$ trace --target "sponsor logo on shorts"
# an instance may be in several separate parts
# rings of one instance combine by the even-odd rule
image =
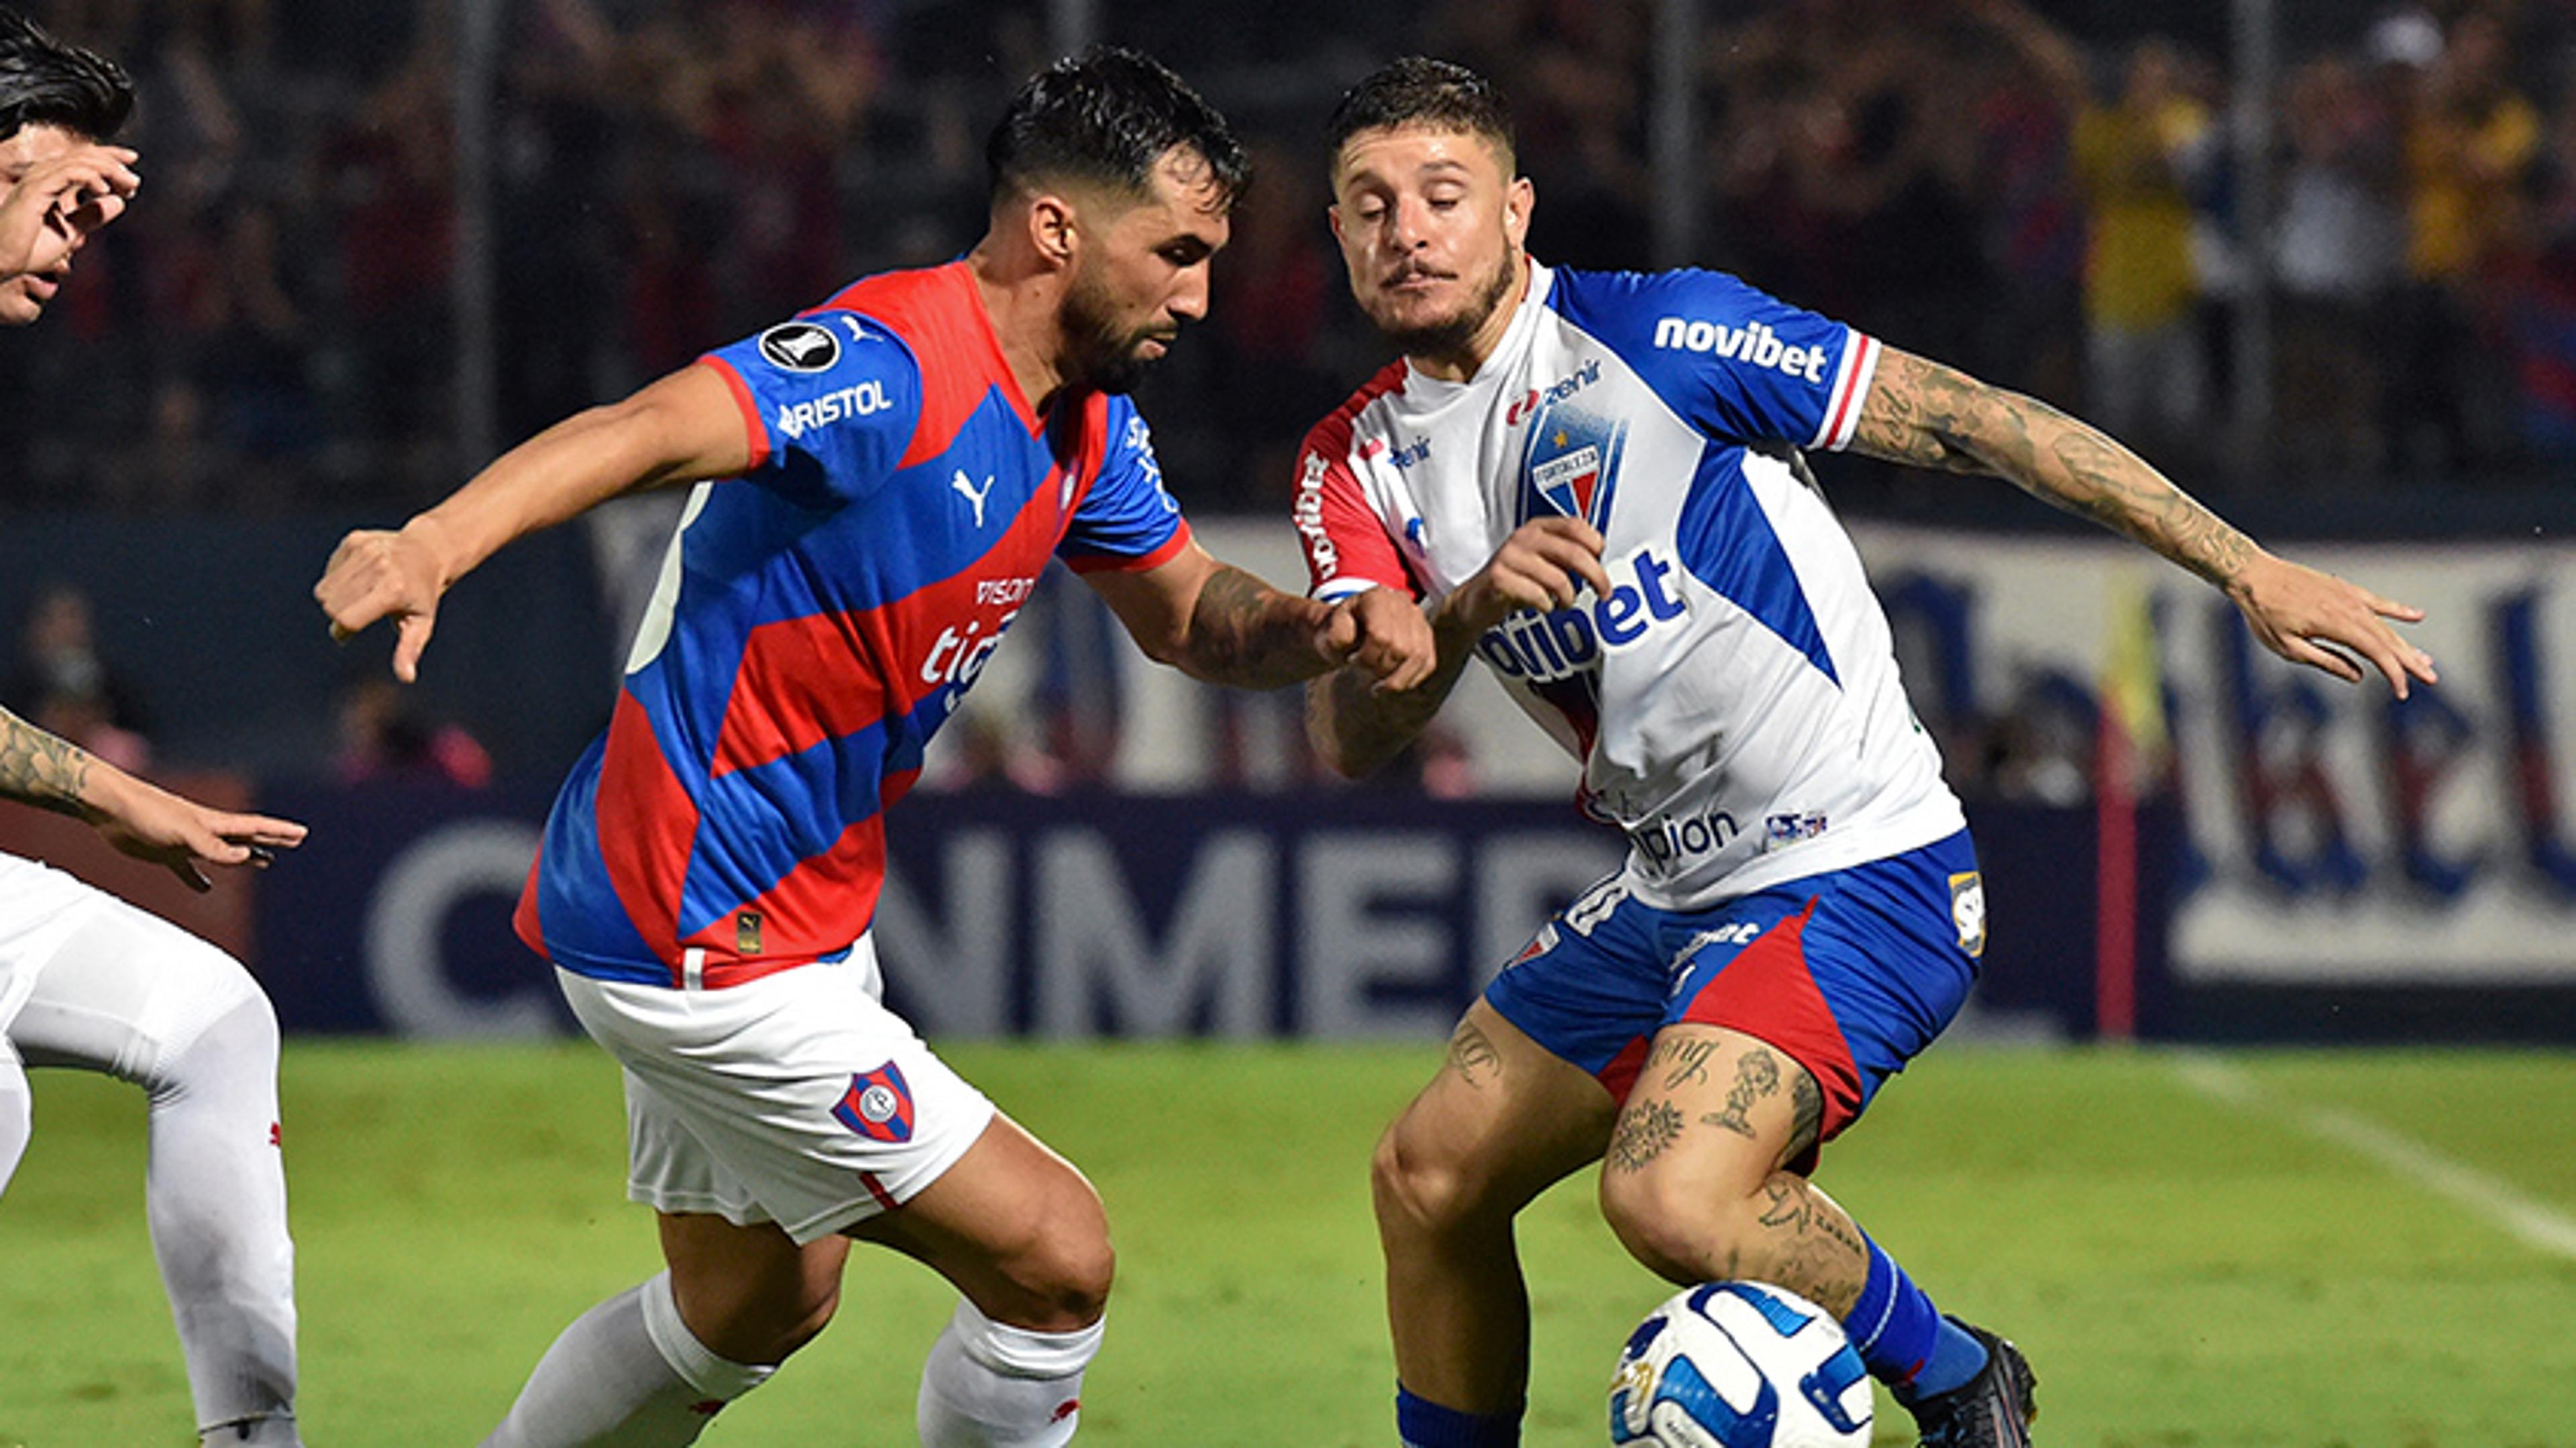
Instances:
[[[1961,949],[1973,957],[1981,957],[1986,940],[1986,906],[1980,872],[1971,871],[1949,875],[1952,916]]]
[[[916,1112],[912,1095],[899,1067],[890,1061],[880,1067],[854,1076],[846,1092],[831,1114],[852,1132],[871,1140],[886,1143],[907,1143],[913,1135]]]

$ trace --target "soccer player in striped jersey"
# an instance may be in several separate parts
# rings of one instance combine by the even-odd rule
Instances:
[[[155,1249],[181,1341],[200,1438],[207,1442],[296,1445],[296,1318],[277,1098],[278,1030],[270,1003],[244,967],[218,947],[40,862],[0,854],[0,1190],[5,1190],[30,1137],[31,1103],[25,1067],[68,1067],[111,1075],[143,1087],[149,1098],[150,1163],[145,1196]],[[0,325],[36,322],[92,234],[115,219],[139,186],[133,151],[106,144],[130,112],[134,89],[122,69],[92,52],[62,43],[17,13],[0,8]],[[141,781],[0,707],[0,796],[88,821],[126,854],[169,867],[196,890],[209,888],[202,865],[256,865],[304,838],[300,824],[209,808]]]
[[[1512,1247],[1513,1216],[1551,1182],[1600,1160],[1603,1213],[1637,1259],[1672,1280],[1768,1279],[1830,1310],[1935,1446],[2027,1444],[2034,1376],[2009,1342],[1946,1317],[1811,1179],[1818,1153],[1953,1016],[1971,987],[1984,937],[1984,895],[1962,811],[1902,693],[1886,619],[1799,450],[1843,449],[1955,472],[1992,472],[2128,535],[2223,589],[2274,652],[2352,680],[2375,664],[2400,697],[2432,664],[2387,625],[2419,613],[2267,553],[2090,426],[1705,271],[1610,275],[1548,268],[1522,250],[1535,194],[1516,173],[1505,100],[1472,71],[1416,58],[1387,65],[1346,95],[1331,124],[1332,221],[1358,302],[1403,355],[1308,435],[1295,510],[1317,599],[1363,606],[1371,637],[1430,636],[1439,665],[1423,685],[1391,689],[1347,671],[1309,685],[1309,734],[1343,773],[1364,775],[1420,731],[1473,657],[1582,763],[1585,806],[1630,837],[1627,865],[1549,923],[1466,1014],[1440,1072],[1386,1133],[1374,1166],[1405,1444],[1418,1448],[1516,1444],[1527,1379],[1527,1295]]]
[[[1164,67],[1131,52],[1105,48],[1052,67],[1021,88],[992,138],[990,229],[962,261],[862,280],[813,310],[526,442],[398,532],[352,535],[316,590],[338,633],[398,619],[397,674],[412,678],[442,591],[508,540],[634,488],[695,483],[631,654],[612,720],[561,792],[517,919],[522,935],[553,963],[577,1016],[626,1069],[634,1197],[657,1208],[668,1271],[574,1322],[540,1363],[491,1445],[680,1444],[825,1325],[852,1238],[914,1255],[948,1277],[962,1296],[923,1373],[917,1428],[925,1445],[1054,1445],[1073,1436],[1082,1371],[1097,1347],[1113,1264],[1100,1201],[1082,1175],[988,1103],[882,1006],[870,926],[883,874],[882,814],[916,778],[926,741],[975,680],[1050,559],[1060,557],[1099,592],[1148,654],[1204,679],[1257,688],[1289,684],[1351,661],[1396,685],[1419,680],[1430,661],[1357,633],[1358,610],[1277,592],[1201,550],[1162,484],[1147,427],[1123,392],[1206,306],[1208,279],[1246,163],[1223,120]]]

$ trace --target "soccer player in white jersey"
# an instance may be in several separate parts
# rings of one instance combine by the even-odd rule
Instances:
[[[2266,553],[2093,427],[1710,273],[1590,274],[1544,267],[1522,249],[1535,194],[1516,174],[1506,102],[1472,71],[1417,57],[1387,65],[1345,96],[1330,127],[1333,225],[1358,303],[1404,355],[1308,435],[1295,511],[1319,600],[1358,599],[1376,638],[1417,626],[1436,638],[1438,669],[1420,686],[1393,689],[1348,671],[1309,684],[1309,733],[1326,759],[1354,777],[1380,765],[1425,726],[1473,656],[1582,761],[1585,804],[1632,841],[1625,867],[1550,922],[1468,1011],[1435,1078],[1386,1132],[1373,1167],[1399,1385],[1398,1430],[1411,1448],[1517,1444],[1528,1368],[1528,1299],[1513,1247],[1514,1214],[1548,1185],[1599,1159],[1604,1216],[1639,1261],[1676,1282],[1762,1278],[1832,1311],[1932,1445],[2027,1445],[2035,1378],[2009,1342],[1945,1316],[1811,1179],[1817,1153],[1959,1010],[1985,938],[1982,888],[1962,812],[1901,692],[1887,626],[1850,543],[1806,475],[1798,449],[1845,449],[1951,471],[1994,473],[2128,535],[2223,589],[2275,653],[2355,681],[2374,664],[2401,698],[2432,662],[2388,627],[2419,612]]]
[[[278,1032],[269,1002],[244,968],[216,946],[38,862],[0,854],[0,1192],[20,1161],[32,1128],[27,1066],[90,1069],[141,1085],[150,1099],[150,1141],[146,1199],[153,1240],[183,1348],[201,1440],[231,1444],[295,1445],[295,1315],[276,1091]],[[132,86],[121,69],[91,52],[62,44],[16,13],[0,8],[0,324],[36,321],[92,232],[114,219],[138,185],[133,152],[103,144],[131,110]],[[210,809],[142,782],[0,708],[0,796],[87,820],[125,853],[170,867],[196,889],[208,888],[201,864],[264,864],[271,849],[299,844],[305,829],[283,820]]]

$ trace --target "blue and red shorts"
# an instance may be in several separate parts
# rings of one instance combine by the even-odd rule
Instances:
[[[1623,1103],[1659,1030],[1680,1021],[1712,1025],[1752,1035],[1801,1063],[1814,1077],[1824,1098],[1820,1140],[1830,1140],[1860,1115],[1881,1085],[1931,1042],[1960,1009],[1976,976],[1986,928],[1982,887],[1970,835],[1965,831],[1904,854],[1789,882],[1703,910],[1666,912],[1630,898],[1615,879],[1597,887],[1548,923],[1526,951],[1488,986],[1484,997],[1498,1013],[1551,1052],[1594,1075]]]

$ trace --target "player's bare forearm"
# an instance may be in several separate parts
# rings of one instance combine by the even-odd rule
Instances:
[[[83,750],[0,707],[0,796],[82,819],[94,818],[88,799],[92,770],[105,768]]]
[[[1361,779],[1387,764],[1427,727],[1456,685],[1473,650],[1475,635],[1452,620],[1436,617],[1432,629],[1439,653],[1428,678],[1408,689],[1384,689],[1362,668],[1346,667],[1308,683],[1306,725],[1310,745],[1328,766],[1345,778]]]
[[[2260,550],[2252,541],[2100,430],[2027,396],[1992,386],[1950,368],[1888,347],[1882,357],[1854,437],[1853,449],[1886,460],[1948,471],[1997,474],[2051,503],[2118,531],[2223,589],[2230,589]]]
[[[659,486],[738,474],[749,465],[749,445],[739,413],[720,377],[707,367],[691,365],[619,402],[589,409],[557,423],[505,453],[448,498],[412,521],[438,557],[442,587],[471,570],[513,539],[565,522],[610,499]]]
[[[1273,689],[1310,679],[1334,664],[1315,647],[1318,606],[1308,600],[1275,590],[1253,575],[1231,565],[1219,564],[1202,584],[1191,609],[1186,632],[1166,661],[1202,681],[1255,690]]]

